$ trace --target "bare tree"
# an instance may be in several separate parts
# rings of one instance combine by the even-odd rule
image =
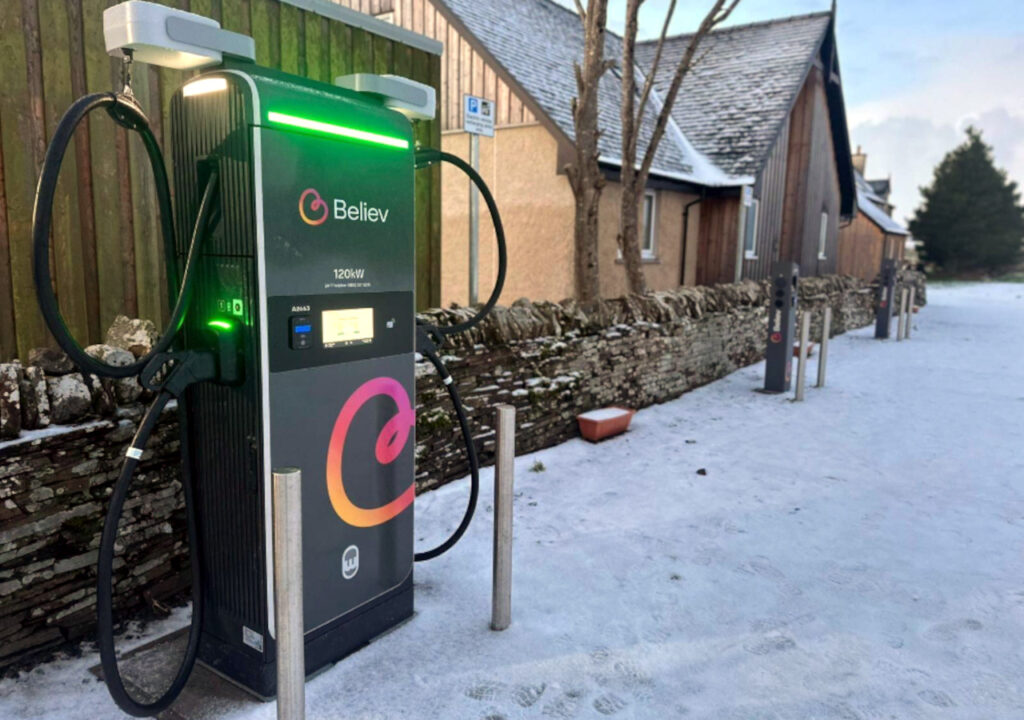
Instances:
[[[575,161],[565,167],[575,199],[574,247],[575,251],[575,296],[581,301],[591,301],[600,297],[598,254],[598,224],[600,196],[605,185],[605,179],[598,164],[600,131],[598,127],[598,88],[601,78],[614,63],[604,58],[608,0],[587,0],[586,10],[580,0],[574,0],[584,31],[584,49],[582,63],[573,63],[578,95],[573,99],[572,107],[575,135]]]
[[[741,0],[716,0],[689,41],[686,49],[677,65],[657,115],[656,121],[641,162],[637,164],[637,148],[643,125],[643,120],[662,58],[662,53],[669,25],[676,6],[676,0],[670,2],[652,61],[645,78],[640,75],[643,85],[637,102],[638,73],[634,62],[638,25],[638,14],[645,0],[627,0],[621,69],[621,125],[622,129],[621,214],[618,242],[623,258],[630,292],[641,294],[647,292],[639,243],[639,219],[640,205],[657,149],[665,132],[680,86],[698,58],[696,54],[702,40],[715,28],[730,16]]]

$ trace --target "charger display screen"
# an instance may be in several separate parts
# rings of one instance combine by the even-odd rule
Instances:
[[[322,320],[321,324],[323,345],[327,349],[372,343],[374,337],[374,313],[372,307],[364,308],[337,309],[322,311]]]

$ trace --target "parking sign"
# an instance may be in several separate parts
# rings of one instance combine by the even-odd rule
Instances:
[[[470,95],[464,95],[464,130],[472,134],[493,137],[494,133],[494,105],[493,101]]]

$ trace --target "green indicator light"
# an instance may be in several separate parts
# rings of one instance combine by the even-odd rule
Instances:
[[[221,320],[212,320],[208,322],[208,326],[225,330],[233,330],[233,325],[227,321]]]
[[[410,144],[407,140],[339,125],[322,122],[306,118],[271,111],[267,115],[269,121],[276,123],[318,132],[403,149],[408,149]]]

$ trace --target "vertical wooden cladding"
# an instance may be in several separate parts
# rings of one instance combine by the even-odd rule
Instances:
[[[786,193],[779,258],[799,262],[802,276],[811,276],[835,272],[837,265],[840,201],[840,192],[822,71],[816,66],[810,72],[791,113],[788,156],[786,172]],[[829,216],[824,260],[818,258],[818,244],[822,212]]]
[[[701,202],[696,278],[696,285],[710,285],[733,282],[735,274],[740,202],[739,197],[710,197]]]
[[[31,265],[31,218],[35,187],[46,145],[64,111],[79,95],[119,88],[121,62],[105,53],[101,13],[118,0],[10,0],[0,13],[0,160],[0,360],[26,355],[29,349],[52,343],[36,305]],[[168,313],[163,251],[151,172],[139,138],[114,125],[102,112],[83,123],[66,155],[54,205],[51,266],[59,302],[72,331],[82,344],[99,342],[116,313],[139,315],[161,324]],[[254,36],[258,63],[329,82],[336,76],[356,72],[393,72],[439,87],[440,58],[277,0],[158,0],[164,4],[218,19],[225,28]],[[440,173],[434,168],[416,174],[417,291],[420,308],[440,303]],[[133,88],[147,112],[159,143],[168,135],[170,98],[190,73],[135,65]],[[416,137],[425,145],[440,145],[440,123],[417,122]],[[382,12],[388,4],[412,18],[415,2],[375,0],[370,12]],[[429,16],[420,12],[420,32]]]
[[[337,0],[340,4],[359,11],[375,15],[393,10],[395,23],[403,28],[426,35],[445,44],[442,60],[440,102],[442,130],[458,130],[462,128],[462,96],[469,94],[495,100],[496,126],[507,126],[534,123],[536,118],[522,100],[474,48],[444,17],[429,0]]]
[[[838,273],[857,277],[871,282],[879,273],[881,261],[887,250],[887,235],[863,214],[858,214],[852,223],[841,229],[839,241]]]
[[[787,118],[781,129],[767,161],[759,176],[754,189],[754,196],[759,202],[757,222],[756,259],[744,259],[744,278],[759,280],[770,277],[772,264],[778,256],[781,242],[783,210],[786,193],[786,167],[789,144],[789,119]]]
[[[845,275],[852,275],[868,281],[874,280],[879,273],[882,259],[887,258],[903,259],[905,254],[905,237],[901,235],[891,235],[886,233],[863,213],[859,213],[852,222],[841,229],[839,235],[837,273]]]

